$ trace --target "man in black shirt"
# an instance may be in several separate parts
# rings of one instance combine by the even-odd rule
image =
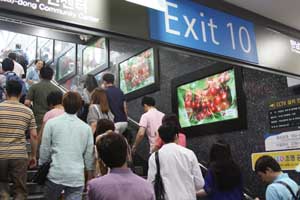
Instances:
[[[115,87],[114,82],[114,75],[109,73],[105,74],[104,73],[102,80],[103,80],[103,84],[106,90],[107,98],[108,96],[109,106],[111,111],[114,115],[114,119],[116,131],[120,134],[122,134],[126,129],[128,125],[127,118],[127,107],[124,95],[122,91],[118,88]]]

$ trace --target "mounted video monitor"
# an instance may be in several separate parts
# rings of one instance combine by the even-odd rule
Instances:
[[[97,39],[91,42],[88,45],[82,49],[82,69],[83,75],[91,74],[95,75],[100,72],[104,70],[109,68],[109,50],[108,39],[104,38],[95,38]]]
[[[151,48],[143,51],[127,59],[119,64],[119,88],[123,91],[125,95],[127,100],[133,99],[147,94],[155,91],[159,89],[159,75],[158,58],[158,54],[157,49]]]
[[[242,76],[241,69],[224,63],[218,63],[187,75],[172,80],[172,96],[173,112],[177,113],[181,127],[183,128],[188,135],[199,135],[220,133],[244,129],[247,127],[246,110],[246,103],[242,88]]]

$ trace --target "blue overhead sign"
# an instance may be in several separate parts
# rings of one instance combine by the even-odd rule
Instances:
[[[150,35],[151,39],[195,49],[229,57],[253,63],[258,63],[255,34],[253,23],[225,13],[200,5],[189,0],[167,0],[167,11],[163,12],[149,9],[150,25]]]

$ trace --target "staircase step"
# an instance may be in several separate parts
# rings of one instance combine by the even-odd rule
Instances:
[[[37,171],[38,170],[28,170],[27,173],[27,178],[28,182],[30,182]]]
[[[43,194],[44,190],[43,192],[43,186],[39,185],[35,183],[27,182],[26,186],[27,184],[27,187],[28,195],[41,194]],[[8,184],[11,186],[12,186],[12,183]]]
[[[43,194],[37,194],[35,195],[29,195],[27,199],[30,200],[44,200],[45,198]]]

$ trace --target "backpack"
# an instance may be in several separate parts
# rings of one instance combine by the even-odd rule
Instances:
[[[3,74],[6,76],[6,82],[12,80],[18,81],[22,86],[21,98],[22,97],[27,95],[27,91],[25,83],[20,77],[15,74],[17,73],[11,72],[7,72]]]
[[[288,184],[282,181],[277,181],[275,182],[283,185],[289,190],[289,192],[292,194],[293,200],[300,200],[300,190],[299,188],[297,192],[296,195]]]

